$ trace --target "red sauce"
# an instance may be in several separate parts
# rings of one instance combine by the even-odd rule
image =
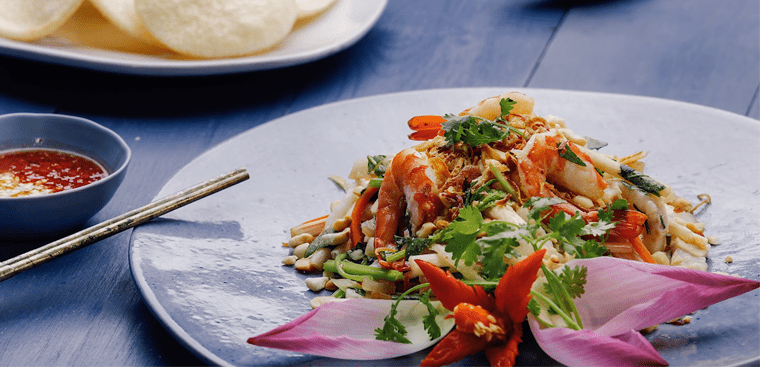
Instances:
[[[0,172],[9,172],[17,176],[21,183],[33,183],[40,184],[54,192],[77,188],[99,180],[107,176],[108,172],[99,164],[93,160],[84,156],[60,150],[44,149],[24,149],[4,152],[0,152]]]

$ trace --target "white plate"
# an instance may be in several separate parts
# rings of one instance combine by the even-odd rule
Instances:
[[[392,154],[415,143],[407,140],[407,120],[414,115],[456,113],[486,97],[499,94],[512,88],[488,88],[419,91],[370,97],[317,107],[277,119],[234,137],[197,158],[177,173],[157,195],[161,197],[242,165],[251,173],[251,179],[136,229],[131,237],[130,262],[134,279],[149,308],[174,336],[200,357],[213,364],[273,365],[346,363],[248,345],[246,339],[285,323],[309,311],[308,301],[314,296],[293,268],[280,265],[280,260],[289,253],[282,245],[291,226],[329,212],[329,203],[341,197],[340,190],[328,179],[328,175],[347,176],[354,160],[367,155]],[[610,143],[603,151],[619,155],[648,150],[647,173],[673,186],[675,192],[696,202],[698,193],[710,193],[714,203],[698,212],[698,219],[708,222],[707,233],[721,238],[724,244],[711,248],[710,268],[754,279],[760,278],[760,194],[760,125],[756,120],[703,106],[645,97],[548,90],[521,90],[535,99],[537,114],[562,116],[575,132]],[[664,325],[647,337],[671,365],[726,365],[759,359],[760,298],[756,290],[697,312],[692,323],[682,326]],[[540,365],[551,362],[527,337],[520,349],[519,364]],[[418,364],[424,352],[392,362],[405,365]],[[487,364],[481,355],[462,361],[466,364]],[[728,254],[734,258],[732,265],[722,262]]]
[[[143,45],[120,35],[120,31],[101,18],[87,20],[94,22],[93,28],[120,43],[116,51],[99,47],[99,42],[91,41],[79,42],[72,38],[73,31],[65,25],[54,34],[33,43],[29,43],[0,38],[0,55],[12,56],[25,59],[116,73],[158,76],[181,76],[223,74],[279,68],[311,62],[339,52],[356,43],[375,25],[387,5],[387,0],[338,0],[333,6],[320,15],[297,26],[280,45],[268,52],[245,57],[221,59],[197,60],[182,59],[174,53],[150,46]]]

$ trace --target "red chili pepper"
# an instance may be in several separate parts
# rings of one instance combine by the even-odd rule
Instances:
[[[454,307],[460,303],[466,303],[484,306],[484,303],[488,304],[493,303],[489,296],[481,286],[470,286],[463,283],[437,266],[421,260],[416,260],[416,264],[420,267],[429,283],[433,292],[445,308],[453,311]]]
[[[496,319],[498,324],[503,326],[505,333],[500,333],[495,337],[491,334],[485,333],[479,336],[472,332],[476,320],[459,320],[459,317],[482,318],[485,312],[463,312],[455,318],[458,326],[441,340],[421,363],[422,366],[440,366],[453,363],[467,356],[484,350],[491,365],[512,366],[518,353],[518,345],[521,341],[522,333],[521,323],[528,314],[527,305],[530,300],[530,290],[537,277],[546,250],[540,250],[518,263],[509,267],[497,286],[492,297],[480,287],[466,285],[436,266],[420,260],[416,260],[436,296],[448,310],[452,310],[458,305],[465,303],[481,307]]]
[[[543,256],[547,250],[543,249],[532,254],[527,258],[514,265],[510,266],[505,274],[501,279],[494,292],[494,295],[497,301],[496,306],[499,313],[509,315],[510,319],[516,323],[522,322],[526,317],[528,313],[527,305],[530,300],[530,290],[537,277],[538,271],[542,264]]]
[[[464,333],[454,329],[436,345],[434,349],[421,361],[420,366],[442,366],[454,363],[467,356],[472,355],[484,349],[488,343],[485,339],[480,338],[471,333]]]

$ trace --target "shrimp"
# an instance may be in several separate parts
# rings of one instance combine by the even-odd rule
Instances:
[[[628,201],[633,206],[644,213],[647,217],[646,224],[646,231],[643,233],[642,240],[644,244],[651,253],[662,251],[666,248],[667,242],[666,236],[669,229],[668,212],[662,197],[656,197],[622,181],[618,183],[622,197]]]
[[[387,170],[378,194],[378,206],[376,218],[375,248],[395,248],[394,237],[397,232],[399,224],[405,213],[408,209],[412,231],[416,231],[422,224],[433,221],[443,210],[444,206],[438,195],[440,185],[438,176],[429,163],[426,156],[412,148],[407,148],[396,155]]]
[[[596,201],[605,197],[608,185],[596,170],[588,157],[576,148],[574,144],[563,139],[554,133],[540,133],[533,135],[523,149],[515,153],[518,158],[517,165],[517,178],[522,192],[529,197],[555,197],[551,184],[560,186],[577,195],[581,195],[592,200]],[[576,211],[571,203],[568,208],[561,208],[572,215]],[[570,157],[577,157],[578,161],[570,161]]]

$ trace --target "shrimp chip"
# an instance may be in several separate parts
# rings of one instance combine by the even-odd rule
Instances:
[[[135,0],[88,0],[110,23],[131,36],[147,43],[154,44],[158,43],[143,24],[135,9]]]
[[[167,47],[179,53],[191,56],[204,58],[241,56],[269,49],[281,41],[290,33],[297,18],[298,8],[295,0],[136,0],[135,4],[137,13],[151,34]]]
[[[0,36],[23,41],[30,41],[44,37],[58,29],[82,4],[83,0],[0,0]]]
[[[150,43],[134,37],[120,29],[107,19],[103,15],[91,2],[85,1],[73,15],[60,27],[48,36],[53,39],[66,40],[67,44],[79,47],[89,47],[99,49],[148,55],[156,55],[173,54],[166,48],[156,43]]]
[[[298,8],[298,19],[308,18],[317,14],[325,10],[334,4],[336,0],[296,0]]]

